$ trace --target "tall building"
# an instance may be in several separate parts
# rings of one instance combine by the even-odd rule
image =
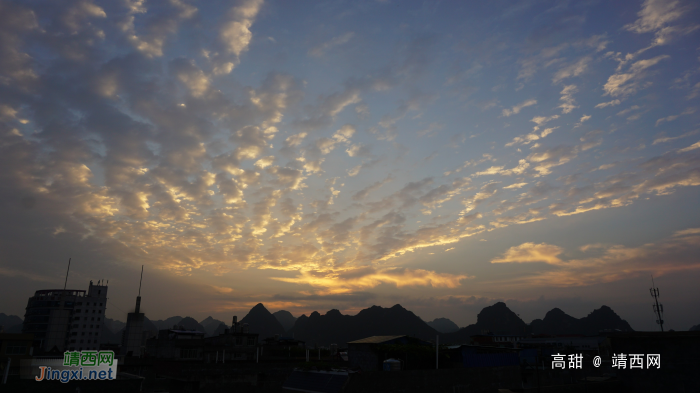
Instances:
[[[58,289],[39,290],[28,300],[22,329],[22,333],[35,335],[33,345],[38,351],[47,352],[54,349],[60,352],[68,350],[98,350],[104,325],[108,286],[101,284],[100,280],[96,286],[91,280],[88,290]]]

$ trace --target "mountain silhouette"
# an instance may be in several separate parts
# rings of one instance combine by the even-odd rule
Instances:
[[[390,308],[375,306],[361,310],[356,316],[344,315],[335,309],[328,311],[324,316],[315,311],[308,317],[304,315],[298,318],[293,328],[289,331],[288,335],[294,334],[294,338],[306,341],[308,345],[327,345],[335,343],[343,347],[350,341],[377,335],[410,335],[426,340],[434,340],[438,333],[412,312],[397,304]]]
[[[291,329],[294,325],[297,319],[290,312],[283,310],[279,310],[273,314],[283,327],[287,331]]]
[[[557,335],[568,334],[596,335],[602,330],[610,330],[633,331],[630,325],[624,320],[619,317],[610,307],[604,305],[600,308],[595,310],[585,317],[578,319],[570,316],[566,314],[561,310],[557,308],[549,311],[542,320],[538,319],[532,321],[531,326],[533,334],[553,334]]]
[[[578,319],[570,316],[560,309],[559,308],[555,308],[547,312],[544,319],[536,319],[532,321],[530,325],[533,333],[536,334],[551,334],[555,335],[570,334],[579,334],[577,331],[580,325]]]
[[[17,331],[17,326],[19,326],[19,330],[21,333],[21,329],[23,321],[19,316],[13,315],[7,315],[3,313],[0,313],[0,326],[3,326],[4,331],[9,333]]]
[[[700,324],[696,325],[695,325],[690,328],[689,331],[700,331]]]
[[[180,316],[175,316],[165,319],[166,320],[161,320],[153,321],[153,323],[156,327],[158,330],[167,329],[172,329],[174,325],[179,324],[179,322],[184,318]]]
[[[226,324],[222,323],[211,333],[211,336],[217,336],[225,333],[225,330],[229,328],[228,327]]]
[[[213,333],[218,329],[219,325],[224,324],[224,322],[213,318],[213,317],[210,316],[200,322],[200,324],[205,330],[205,332],[208,336],[212,336],[216,334]]]
[[[104,318],[104,327],[108,329],[113,333],[117,333],[118,332],[125,327],[126,323],[121,321],[108,318]]]
[[[432,321],[426,323],[436,330],[441,333],[450,333],[458,331],[459,329],[458,325],[454,323],[454,322],[447,318],[437,318]]]
[[[491,306],[485,307],[477,316],[477,323],[460,329],[456,332],[445,334],[441,337],[445,337],[440,341],[447,344],[452,343],[468,343],[471,341],[470,337],[488,332],[496,334],[530,334],[530,327],[502,302],[499,302]]]
[[[179,326],[181,326],[188,330],[195,330],[204,333],[206,332],[205,328],[194,319],[195,318],[189,317],[185,317],[176,324]]]
[[[259,340],[274,336],[276,334],[284,335],[285,330],[278,320],[266,309],[262,303],[259,303],[252,308],[244,318],[240,320],[240,324],[248,323],[250,333],[259,333]]]

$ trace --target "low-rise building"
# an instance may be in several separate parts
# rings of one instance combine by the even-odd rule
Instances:
[[[171,329],[164,329],[159,331],[158,336],[147,340],[146,349],[146,356],[165,359],[184,360],[202,360],[204,332],[193,330],[187,330],[181,326],[175,326]]]
[[[401,346],[405,347],[416,346],[423,346],[430,347],[434,344],[406,335],[398,336],[374,336],[350,342],[348,342],[348,359],[350,368],[359,368],[365,371],[373,371],[382,370],[382,363],[385,357],[381,350],[382,346]],[[405,363],[414,361],[406,359]]]
[[[27,359],[31,359],[33,354],[33,340],[34,338],[32,334],[22,334],[0,333],[0,378],[3,377],[9,362],[9,370],[8,375],[19,375],[20,366],[21,360]]]

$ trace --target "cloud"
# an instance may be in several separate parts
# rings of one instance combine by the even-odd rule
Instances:
[[[658,55],[660,56],[645,60],[640,60],[634,63],[629,67],[628,72],[624,73],[619,72],[609,77],[603,88],[606,94],[614,97],[626,97],[635,93],[640,89],[644,87],[641,83],[641,79],[645,78],[647,74],[645,70],[657,64],[663,60],[670,58],[668,55]]]
[[[136,50],[149,57],[159,57],[163,56],[163,50],[167,37],[177,32],[179,26],[182,22],[191,18],[196,14],[197,8],[185,3],[181,1],[173,1],[168,4],[168,8],[165,14],[159,18],[148,17],[145,7],[141,6],[137,7],[132,7],[120,24],[120,28],[125,37]],[[136,23],[136,14],[147,15],[143,24]],[[137,26],[143,26],[138,30]]]
[[[456,275],[420,269],[411,269],[398,267],[379,269],[368,267],[361,267],[348,269],[313,272],[302,272],[295,278],[280,277],[272,278],[279,281],[310,285],[310,286],[323,289],[322,294],[338,294],[377,287],[382,284],[388,284],[396,286],[397,288],[423,286],[429,286],[439,288],[455,288],[459,286],[461,281],[471,277],[464,275]]]
[[[700,141],[694,144],[684,148],[678,150],[678,153],[683,153],[697,149],[699,149],[700,147]]]
[[[525,145],[529,144],[534,141],[538,140],[547,136],[551,134],[555,129],[560,128],[558,127],[545,128],[541,133],[532,133],[525,135],[516,137],[510,142],[505,145],[507,148],[516,144],[521,144]]]
[[[332,48],[346,43],[350,41],[354,37],[355,33],[353,32],[348,32],[340,36],[335,37],[330,40],[315,47],[308,50],[309,55],[316,57],[321,57],[326,52]]]
[[[678,19],[683,15],[685,8],[680,6],[681,1],[675,0],[645,0],[640,11],[638,13],[639,18],[633,23],[626,25],[624,29],[640,34],[654,31],[660,29],[665,25]]]
[[[484,171],[478,172],[472,176],[497,175],[509,176],[514,175],[519,175],[523,174],[530,165],[525,159],[521,159],[516,167],[510,169],[506,169],[502,166],[499,167],[493,166]],[[546,131],[550,129],[544,130]]]
[[[537,100],[533,99],[529,99],[519,104],[514,106],[510,109],[503,109],[502,114],[502,116],[507,117],[508,117],[514,114],[518,114],[523,108],[535,105],[537,104]]]
[[[514,183],[514,184],[504,187],[504,189],[517,189],[521,188],[529,183]]]
[[[534,169],[538,172],[540,176],[551,174],[551,168],[567,163],[577,156],[578,149],[576,147],[566,146],[558,146],[553,148],[543,150],[531,153],[527,158],[534,165]]]
[[[697,227],[677,232],[674,236],[655,243],[649,243],[636,247],[628,247],[621,245],[606,245],[602,244],[586,245],[580,248],[584,253],[594,250],[601,255],[581,258],[573,258],[564,261],[559,259],[564,250],[556,245],[526,243],[520,246],[510,248],[501,258],[491,263],[516,262],[544,262],[552,265],[549,270],[530,273],[526,276],[510,280],[510,285],[525,286],[542,285],[558,287],[586,286],[620,281],[652,275],[658,277],[674,272],[692,271],[700,269],[700,264],[694,256],[700,249],[700,238],[697,234]]]
[[[651,145],[655,145],[659,143],[663,143],[668,142],[686,137],[697,134],[700,130],[696,130],[694,131],[688,132],[678,136],[674,137],[668,137],[664,136],[656,138]]]
[[[597,104],[595,107],[596,108],[604,108],[608,106],[613,106],[618,105],[622,102],[618,99],[616,99],[611,101]]]
[[[656,126],[664,122],[668,122],[676,120],[680,116],[693,114],[696,110],[693,108],[689,108],[685,110],[685,111],[678,115],[672,115],[662,118],[658,119],[656,122]]]
[[[371,193],[377,190],[383,186],[383,185],[388,183],[392,181],[392,177],[388,177],[381,181],[378,181],[368,186],[353,194],[352,199],[355,201],[359,201],[363,200]]]
[[[523,263],[542,262],[550,264],[561,264],[562,260],[558,256],[563,253],[563,249],[557,246],[544,243],[536,244],[531,242],[527,242],[520,245],[509,248],[501,257],[492,259],[490,263]]]
[[[234,291],[232,288],[226,287],[222,287],[211,285],[212,288],[217,292],[222,294],[226,294],[231,293]]]
[[[573,96],[578,90],[576,85],[566,85],[561,92],[561,96],[560,100],[563,103],[558,107],[562,109],[562,113],[565,114],[570,113],[574,109],[578,107],[574,105],[575,101]]]
[[[553,83],[557,83],[565,79],[572,77],[578,76],[585,72],[588,66],[592,59],[589,55],[580,59],[576,62],[572,64],[562,68],[556,73],[552,80]]]

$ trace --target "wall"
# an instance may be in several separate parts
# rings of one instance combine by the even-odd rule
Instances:
[[[476,391],[488,389],[509,388],[521,388],[520,366],[510,366],[508,367],[497,367],[472,369],[421,370],[386,372],[364,372],[351,375],[350,380],[343,391],[345,393],[376,392],[453,392],[455,386],[463,386],[464,391]]]

